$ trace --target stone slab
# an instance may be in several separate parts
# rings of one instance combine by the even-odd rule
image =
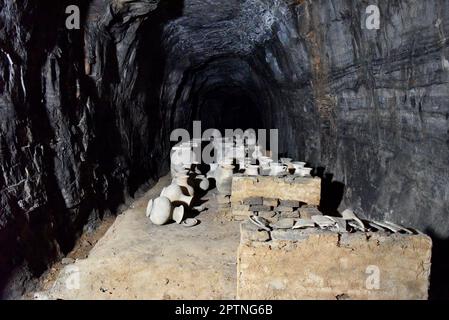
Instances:
[[[249,210],[254,212],[265,211],[271,211],[272,209],[272,207],[263,205],[251,205]]]
[[[279,206],[275,208],[274,207],[274,211],[279,212],[293,212],[294,210],[294,208],[290,207],[283,206]]]
[[[280,200],[279,203],[280,206],[293,207],[294,207],[298,208],[300,205],[300,201],[292,200]]]

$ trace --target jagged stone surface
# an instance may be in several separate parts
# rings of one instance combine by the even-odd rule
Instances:
[[[11,270],[20,264],[33,275],[39,275],[54,258],[70,249],[83,227],[124,203],[140,186],[158,175],[162,157],[159,146],[157,101],[151,86],[157,87],[157,73],[139,72],[138,65],[149,69],[152,64],[145,61],[150,57],[158,55],[158,48],[151,49],[141,43],[143,35],[157,43],[158,33],[150,31],[159,27],[165,17],[159,17],[155,25],[148,23],[147,17],[156,7],[157,1],[113,1],[110,6],[106,1],[96,0],[87,5],[85,1],[61,1],[50,3],[6,0],[0,3],[0,167],[0,290]],[[83,13],[90,12],[83,30],[68,31],[65,27],[65,7],[77,4]],[[85,75],[85,60],[93,65],[91,75]]]

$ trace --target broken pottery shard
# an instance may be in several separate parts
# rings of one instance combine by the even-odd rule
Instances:
[[[399,229],[399,231],[403,231],[409,234],[413,234],[414,233],[410,230],[402,226],[401,226],[389,221],[385,221],[384,223],[394,228]]]
[[[320,215],[316,215],[311,217],[312,221],[317,224],[321,229],[331,227],[335,225],[335,222],[331,219],[328,217]]]
[[[315,223],[312,220],[308,219],[298,219],[295,224],[292,228],[293,229],[300,229],[304,228],[315,227]]]
[[[255,225],[262,229],[267,231],[271,231],[272,230],[268,227],[269,223],[267,220],[261,217],[255,216],[251,216],[249,219],[249,221],[253,223]]]
[[[198,224],[199,221],[196,219],[193,218],[189,218],[187,219],[181,223],[182,226],[187,227],[192,227]]]
[[[342,212],[342,218],[346,220],[353,220],[358,224],[361,229],[365,230],[365,227],[363,223],[355,214],[352,209],[347,209]]]
[[[327,217],[334,221],[335,221],[337,229],[340,232],[347,232],[347,221],[345,219],[337,217],[325,216]]]
[[[379,231],[386,231],[384,230],[392,231],[389,228],[383,227],[373,221],[368,221],[368,225],[372,228],[373,228]]]
[[[392,225],[388,224],[384,222],[371,221],[370,224],[370,225],[374,225],[377,229],[382,228],[394,233],[399,232],[401,229],[401,227],[396,227]]]
[[[293,219],[282,219],[271,225],[272,228],[277,229],[290,229],[294,226],[295,222],[295,220]]]
[[[362,228],[358,223],[353,220],[350,220],[346,223],[350,226],[356,230],[360,231],[365,232],[365,228],[364,227]]]

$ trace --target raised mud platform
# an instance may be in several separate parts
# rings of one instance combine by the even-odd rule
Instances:
[[[428,299],[428,293],[432,242],[428,236],[421,234],[412,235],[395,233],[372,232],[340,233],[318,229],[262,231],[247,220],[241,224],[241,241],[238,251],[237,299]]]
[[[293,200],[298,201],[312,205],[319,205],[321,192],[321,178],[287,176],[283,177],[264,176],[248,177],[250,176],[237,175],[239,176],[234,176],[232,184],[232,195],[231,202],[237,202],[242,201],[248,198],[254,197],[275,198],[285,200]]]

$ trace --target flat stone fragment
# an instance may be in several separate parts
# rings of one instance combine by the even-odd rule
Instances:
[[[282,200],[282,198],[279,202],[280,207],[281,206],[290,207],[300,207],[300,201],[292,200]]]
[[[315,207],[301,207],[300,209],[299,207],[300,216],[301,218],[306,219],[311,219],[312,216],[318,215],[322,215],[322,213]]]
[[[271,225],[272,228],[277,229],[292,229],[292,228],[295,224],[295,220],[290,218],[283,218],[285,219],[281,219]]]
[[[293,229],[313,228],[315,227],[315,223],[311,220],[305,219],[298,219],[293,227]]]
[[[294,208],[292,207],[283,206],[279,206],[275,208],[274,207],[274,211],[279,212],[293,212],[294,210]]]
[[[248,205],[263,205],[263,198],[261,197],[251,197],[242,200],[243,204]]]
[[[293,211],[295,212],[280,212],[280,218],[291,218],[295,219],[300,218],[300,213],[297,211]]]
[[[274,207],[278,206],[279,202],[279,200],[275,198],[263,198],[263,205],[267,206]]]
[[[262,205],[251,205],[250,207],[250,211],[256,212],[263,211],[271,211],[272,209],[273,208],[268,206]]]

